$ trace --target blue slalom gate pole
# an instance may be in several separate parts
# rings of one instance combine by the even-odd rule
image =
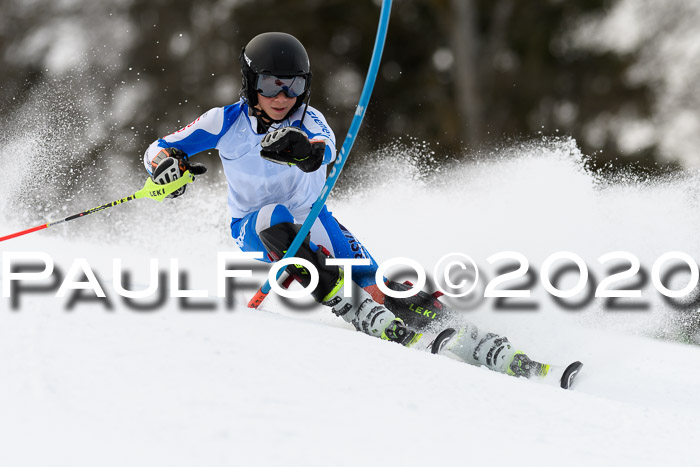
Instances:
[[[373,90],[382,56],[387,33],[390,15],[392,0],[383,0],[380,15],[380,19],[372,56],[369,68],[361,95],[351,124],[338,156],[332,169],[318,198],[313,205],[310,212],[298,233],[282,259],[294,256],[303,242],[317,218],[337,180],[344,166],[355,140],[363,119]],[[251,308],[257,308],[265,298],[271,289],[270,282],[268,279],[247,305]],[[277,272],[277,280],[282,275],[283,268]]]

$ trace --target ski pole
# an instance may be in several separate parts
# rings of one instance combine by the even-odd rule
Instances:
[[[86,216],[127,202],[135,199],[146,198],[150,198],[160,202],[168,195],[189,183],[193,182],[194,178],[190,171],[185,171],[182,176],[175,180],[166,184],[161,185],[156,183],[150,178],[147,179],[142,189],[129,196],[114,201],[67,217],[63,219],[42,224],[32,228],[11,234],[0,238],[0,242],[41,230],[48,228],[52,226]]]
[[[338,156],[318,199],[314,203],[310,212],[295,238],[282,259],[291,257],[295,255],[319,214],[336,182],[341,171],[346,161],[360,127],[370,99],[378,71],[386,37],[391,8],[392,0],[383,0],[380,15],[379,24],[369,68],[364,85],[352,122]],[[270,282],[268,279],[250,301],[248,307],[257,308],[264,300],[271,289]],[[278,280],[284,270],[282,267],[277,274]]]

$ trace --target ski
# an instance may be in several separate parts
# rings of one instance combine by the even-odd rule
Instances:
[[[580,371],[583,365],[580,361],[576,361],[567,366],[564,371],[560,379],[560,386],[565,389],[569,389],[571,386],[574,380]]]

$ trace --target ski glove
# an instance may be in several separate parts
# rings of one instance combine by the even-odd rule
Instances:
[[[205,173],[207,169],[203,164],[189,161],[186,153],[176,148],[163,148],[155,157],[151,162],[151,167],[153,168],[152,179],[159,184],[165,184],[180,178],[185,171],[189,170],[192,175],[200,175]],[[184,194],[186,189],[186,184],[166,197],[171,198],[176,198]]]
[[[272,162],[280,164],[295,165],[305,172],[312,172],[318,169],[322,164],[325,151],[325,142],[318,140],[309,140],[304,131],[296,127],[290,126],[271,131],[263,138],[261,144],[261,157]]]

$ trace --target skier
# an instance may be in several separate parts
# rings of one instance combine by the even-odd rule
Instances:
[[[239,58],[243,82],[239,101],[231,105],[213,108],[182,129],[151,144],[144,155],[145,168],[157,183],[167,183],[179,177],[187,170],[197,176],[206,170],[202,165],[188,160],[192,155],[210,149],[218,149],[228,184],[228,205],[232,219],[230,227],[233,239],[241,250],[267,252],[267,262],[279,260],[290,245],[325,183],[326,166],[336,158],[335,136],[321,112],[309,105],[312,72],[306,50],[294,36],[280,32],[268,32],[254,37],[242,50]],[[431,296],[423,292],[412,298],[399,300],[384,296],[375,284],[376,262],[359,240],[334,218],[325,206],[295,256],[311,262],[319,272],[319,284],[312,293],[313,298],[362,332],[407,346],[415,345],[422,338],[422,332],[434,331],[436,323],[447,323],[454,316]],[[448,329],[433,342],[433,352],[448,350],[469,363],[481,364],[500,372],[527,377],[546,374],[549,367],[532,361],[512,347],[506,338],[478,331],[474,326],[468,325],[459,331]],[[352,267],[352,277],[347,277],[342,267],[325,265],[328,257],[367,259],[370,265]],[[289,265],[286,271],[304,286],[309,285],[309,273],[302,265]],[[428,305],[436,312],[431,322],[416,321],[414,308],[418,304]],[[353,298],[344,296],[344,282],[353,279]],[[399,290],[405,285],[389,282],[389,287]],[[185,193],[184,186],[170,196],[177,197]]]
[[[238,247],[245,251],[267,252],[266,261],[278,260],[283,256],[320,193],[325,181],[326,165],[334,161],[336,156],[335,137],[321,112],[309,105],[311,74],[309,58],[303,45],[294,37],[286,33],[272,32],[255,36],[239,54],[243,83],[238,103],[209,110],[188,126],[151,144],[144,155],[145,166],[157,183],[168,183],[189,169],[195,175],[203,173],[203,165],[189,161],[189,156],[210,149],[218,149],[228,183],[228,206],[232,217],[231,232]],[[365,333],[410,346],[422,336],[408,328],[389,310],[373,301],[364,287],[372,287],[377,264],[360,242],[324,207],[296,256],[312,262],[319,273],[319,282],[312,295],[317,302],[332,307],[332,311]],[[345,276],[342,267],[326,265],[326,257],[367,258],[371,265],[353,268],[353,279],[358,285],[351,298],[343,295]],[[310,282],[308,270],[298,265],[289,265],[286,271],[305,286]],[[186,192],[184,187],[171,195],[176,198]]]

